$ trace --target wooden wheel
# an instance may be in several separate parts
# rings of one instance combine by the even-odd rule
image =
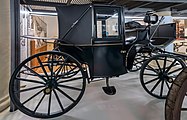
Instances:
[[[62,115],[70,110],[79,102],[82,97],[85,90],[86,84],[86,77],[83,68],[77,60],[71,56],[65,53],[54,51],[45,52],[33,55],[22,62],[16,69],[13,74],[11,78],[9,87],[10,97],[12,101],[20,111],[30,116],[40,118],[49,118],[56,117]]]
[[[166,100],[165,107],[165,120],[186,120],[187,118],[187,68],[185,68],[177,77],[174,81],[174,82],[171,87],[169,91],[168,96]]]

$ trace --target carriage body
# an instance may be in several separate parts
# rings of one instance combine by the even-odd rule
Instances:
[[[86,63],[88,65],[91,78],[100,77],[107,77],[118,76],[127,72],[125,65],[125,60],[123,55],[121,52],[123,46],[124,40],[124,28],[123,24],[124,20],[122,16],[123,16],[123,7],[112,6],[90,5],[70,5],[72,6],[57,7],[59,30],[59,37],[61,43],[59,46],[60,51],[68,53],[74,57],[82,64]],[[78,23],[73,27],[69,33],[66,33],[76,22]],[[79,21],[77,19],[83,17]]]

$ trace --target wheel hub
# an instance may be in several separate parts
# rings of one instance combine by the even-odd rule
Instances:
[[[167,73],[163,72],[160,72],[159,75],[159,79],[164,80],[168,80],[169,82],[169,77]]]
[[[54,79],[50,79],[52,80],[48,80],[46,83],[46,88],[44,90],[45,95],[46,94],[50,94],[53,89],[57,88],[58,84],[56,80]]]

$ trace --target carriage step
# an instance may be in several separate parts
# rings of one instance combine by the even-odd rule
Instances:
[[[113,86],[108,86],[106,87],[102,87],[103,90],[106,94],[111,95],[115,95],[116,93],[116,88]]]

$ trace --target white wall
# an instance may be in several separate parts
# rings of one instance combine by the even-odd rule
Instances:
[[[8,87],[10,77],[11,59],[11,45],[10,41],[11,37],[10,22],[10,0],[0,0],[0,112],[6,108],[9,104],[9,96],[8,92],[9,86]]]
[[[57,38],[58,36],[58,21],[57,16],[48,16],[44,19],[46,19],[47,27],[47,37],[50,37],[55,38],[53,37]]]
[[[47,25],[47,37],[52,38],[58,38],[58,28],[59,30],[58,25],[58,20],[57,16],[46,16],[45,18]],[[47,50],[52,50],[53,48],[53,44],[47,44]]]

